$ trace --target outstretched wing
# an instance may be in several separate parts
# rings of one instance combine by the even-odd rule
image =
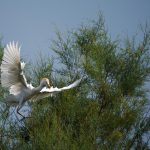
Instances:
[[[41,92],[37,94],[30,99],[32,101],[34,101],[45,98],[50,96],[54,93],[60,92],[66,90],[68,90],[77,86],[78,86],[82,79],[82,78],[78,80],[77,80],[68,86],[60,88],[55,87],[54,89],[54,87],[48,88],[45,87],[40,91]]]
[[[2,87],[8,88],[10,93],[15,95],[19,93],[22,88],[27,88],[27,82],[25,77],[23,73],[23,69],[25,65],[25,63],[21,63],[20,60],[20,48],[17,43],[12,42],[12,43],[7,44],[5,48],[4,49],[4,53],[1,66],[1,81]]]

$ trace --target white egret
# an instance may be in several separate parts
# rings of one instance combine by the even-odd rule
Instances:
[[[7,88],[8,88],[9,92],[9,94],[6,98],[6,102],[10,105],[16,105],[17,107],[17,113],[24,117],[19,111],[22,107],[26,101],[31,100],[37,100],[50,96],[52,93],[57,92],[61,92],[61,91],[70,89],[77,86],[80,83],[81,79],[78,80],[68,86],[61,88],[59,88],[51,86],[51,85],[48,78],[43,78],[41,81],[39,86],[37,87],[33,87],[31,83],[29,84],[28,84],[25,76],[23,70],[25,66],[25,63],[20,61],[20,48],[17,43],[12,42],[12,43],[7,44],[5,48],[4,49],[4,53],[1,65],[1,83],[2,87]]]

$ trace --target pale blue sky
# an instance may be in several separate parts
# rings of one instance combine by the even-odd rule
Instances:
[[[50,41],[55,38],[55,25],[61,31],[63,32],[69,29],[78,28],[82,23],[86,23],[88,20],[96,18],[99,11],[102,11],[105,18],[106,24],[110,33],[111,33],[113,37],[117,37],[117,35],[125,36],[127,33],[130,35],[134,34],[138,29],[138,25],[147,21],[150,22],[150,0],[42,0],[0,0],[0,35],[2,35],[4,44],[5,44],[12,40],[17,41],[23,46],[21,51],[22,55],[30,59],[34,58],[39,50],[42,50],[45,55],[50,54]]]

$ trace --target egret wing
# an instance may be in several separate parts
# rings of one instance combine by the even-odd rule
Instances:
[[[48,88],[44,87],[41,91],[30,99],[32,101],[34,101],[45,98],[50,96],[54,93],[60,92],[66,90],[68,90],[77,86],[78,86],[82,79],[78,79],[80,80],[77,80],[68,86],[67,86],[60,88],[55,87],[54,89],[54,87]]]
[[[68,86],[61,88],[56,88],[58,87],[52,88],[54,87],[48,88],[44,88],[40,91],[41,93],[46,92],[52,93],[56,92],[60,92],[66,90],[76,87],[81,81],[81,79],[77,80]]]
[[[14,42],[12,43],[7,44],[5,48],[4,49],[4,53],[1,65],[1,81],[2,87],[8,88],[10,92],[10,93],[15,95],[19,93],[18,92],[24,88],[27,88],[27,82],[23,72],[23,69],[25,65],[25,63],[20,62],[20,48],[17,43],[15,44]]]

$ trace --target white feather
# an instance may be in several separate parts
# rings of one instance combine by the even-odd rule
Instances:
[[[43,86],[45,87],[49,85],[49,81],[47,78],[45,81],[43,77],[43,82],[41,82],[39,86],[35,88],[36,87],[33,87],[31,83],[29,84],[28,84],[25,76],[23,70],[25,66],[25,64],[24,62],[20,62],[20,48],[18,45],[18,43],[15,44],[15,42],[11,42],[4,47],[4,52],[3,59],[1,65],[1,83],[2,87],[7,88],[9,88],[8,89],[10,93],[6,99],[6,101],[13,104],[13,103],[18,104],[17,111],[20,115],[19,111],[22,107],[24,103],[28,100],[36,100],[44,98],[50,96],[54,93],[56,92],[60,92],[66,90],[76,87],[80,83],[82,79],[80,79],[69,85],[61,88],[54,87],[48,88],[43,88]]]
[[[78,80],[68,86],[61,88],[59,88],[55,87],[54,89],[53,85],[51,88],[47,88],[45,87],[40,91],[41,93],[46,92],[52,93],[55,92],[59,92],[70,89],[75,87],[81,82],[82,78]]]

